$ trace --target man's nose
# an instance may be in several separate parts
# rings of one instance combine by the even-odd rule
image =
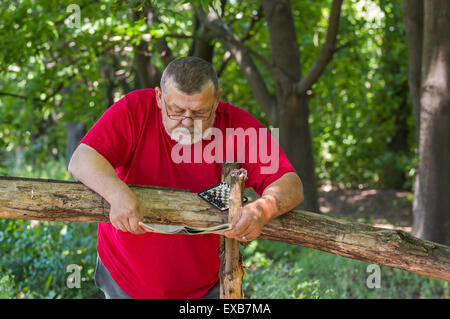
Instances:
[[[192,119],[193,118],[187,117],[183,119],[182,122],[185,127],[189,127],[193,126],[194,122]]]

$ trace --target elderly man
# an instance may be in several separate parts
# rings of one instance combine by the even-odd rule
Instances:
[[[225,134],[228,129],[257,129],[267,131],[262,124],[244,110],[220,101],[221,91],[215,71],[210,63],[196,57],[184,57],[172,61],[166,68],[162,76],[160,88],[133,91],[112,105],[103,115],[80,142],[70,161],[68,169],[72,176],[96,192],[110,203],[110,223],[98,223],[98,255],[95,280],[107,298],[218,298],[219,246],[219,234],[189,235],[174,235],[145,232],[139,224],[143,211],[141,204],[127,184],[149,185],[185,189],[197,192],[221,182],[221,161],[205,161],[203,157],[192,161],[174,161],[174,147],[182,145],[183,151],[192,150],[191,157],[195,157],[195,148],[205,151],[207,139],[211,139],[207,132],[214,129]],[[258,237],[266,223],[297,206],[303,201],[302,183],[282,151],[270,135],[259,134],[256,142],[249,143],[244,136],[245,146],[231,146],[232,156],[248,173],[247,187],[253,187],[261,198],[243,207],[240,219],[232,221],[232,228],[223,235],[242,241],[251,241]],[[255,153],[244,155],[239,162],[235,156],[245,148],[252,152],[256,152],[255,144],[273,150],[269,156],[276,159],[276,171],[269,174],[261,171],[264,162],[259,158],[253,160]],[[215,138],[209,142],[222,147],[228,158],[230,151],[229,140],[217,142],[221,134],[215,134]]]

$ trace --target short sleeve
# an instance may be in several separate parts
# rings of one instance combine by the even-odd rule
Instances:
[[[261,196],[267,186],[280,178],[285,174],[289,172],[296,172],[278,143],[278,129],[271,131],[276,133],[272,135],[266,127],[249,114],[249,117],[242,126],[245,126],[246,138],[245,154],[242,153],[243,149],[238,146],[237,155],[238,153],[238,161],[241,167],[247,170],[247,175],[246,188],[251,187]]]
[[[99,153],[115,168],[123,166],[129,161],[132,156],[136,138],[135,126],[133,122],[133,118],[128,103],[127,95],[116,102],[109,108],[105,112],[81,140],[79,144],[83,143],[93,148]]]

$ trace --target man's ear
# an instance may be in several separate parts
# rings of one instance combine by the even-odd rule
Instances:
[[[216,99],[219,103],[221,95],[222,91],[222,88],[219,88],[217,94]]]
[[[161,107],[162,99],[161,101],[162,96],[162,92],[160,88],[161,87],[155,87],[156,98],[158,107],[161,109]]]

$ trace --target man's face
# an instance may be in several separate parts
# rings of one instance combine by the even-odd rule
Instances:
[[[181,92],[169,83],[163,93],[159,87],[155,88],[158,106],[162,111],[162,117],[164,126],[168,134],[174,139],[183,144],[190,144],[198,142],[202,138],[203,134],[214,122],[214,114],[220,99],[221,89],[218,91],[217,96],[214,96],[214,87],[212,84],[205,87],[201,92],[190,95]],[[198,136],[194,136],[194,126],[195,132],[202,133]],[[185,134],[188,130],[189,134]]]

